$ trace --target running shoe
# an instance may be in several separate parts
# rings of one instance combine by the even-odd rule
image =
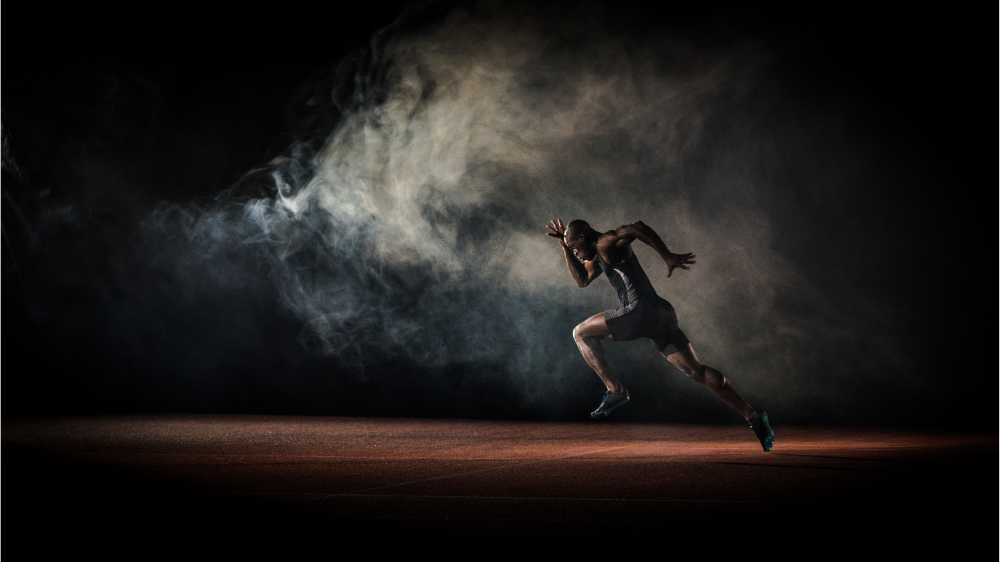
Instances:
[[[748,426],[755,434],[760,442],[762,447],[765,452],[769,451],[773,447],[774,437],[774,433],[769,421],[768,414],[766,411],[758,412],[754,411],[749,421]]]
[[[618,393],[604,392],[600,405],[589,414],[592,419],[603,419],[608,417],[610,413],[631,401],[629,391],[626,389]]]

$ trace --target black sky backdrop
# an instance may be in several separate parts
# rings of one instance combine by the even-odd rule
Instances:
[[[156,205],[208,202],[229,187],[241,198],[268,190],[244,175],[288,151],[291,144],[335,122],[337,115],[302,115],[303,101],[318,84],[335,87],[337,62],[369,46],[373,33],[394,21],[406,4],[372,2],[323,14],[304,7],[222,12],[187,6],[50,12],[42,7],[3,7],[3,409],[7,415],[160,411],[578,418],[599,398],[599,383],[578,356],[573,376],[544,387],[551,399],[524,402],[519,379],[504,377],[505,364],[464,360],[430,367],[403,355],[392,355],[340,377],[341,357],[314,352],[299,318],[261,296],[261,284],[250,282],[223,299],[211,292],[174,301],[177,284],[164,283],[161,256],[140,244],[143,216]],[[600,11],[610,32],[640,37],[669,35],[709,50],[752,41],[772,53],[768,88],[793,115],[832,114],[859,144],[815,143],[815,151],[839,151],[836,158],[862,157],[881,164],[867,168],[879,181],[839,184],[835,196],[824,198],[807,189],[786,189],[770,202],[796,236],[780,239],[780,251],[828,295],[858,294],[900,313],[890,336],[896,352],[908,357],[887,372],[880,360],[869,361],[863,333],[852,347],[823,346],[824,361],[856,370],[858,378],[835,387],[846,403],[786,404],[782,421],[961,425],[993,417],[996,391],[992,314],[992,219],[996,190],[985,98],[993,99],[994,37],[981,14],[836,5],[792,12],[776,8],[730,9],[667,3],[656,8],[617,2]],[[638,403],[623,419],[732,420],[711,398],[693,402],[681,396],[674,401]],[[775,163],[775,182],[790,185],[839,171]],[[442,3],[408,19],[406,31],[416,33],[454,8]],[[555,340],[568,345],[571,325],[594,311],[573,309],[554,311],[566,332]],[[556,4],[537,17],[574,23],[576,7]],[[649,376],[633,381],[646,395],[673,390]],[[795,374],[799,386],[823,374],[816,370]],[[748,383],[748,395],[767,404],[768,396]],[[860,304],[845,299],[835,304],[847,312]],[[557,251],[539,259],[559,260]]]

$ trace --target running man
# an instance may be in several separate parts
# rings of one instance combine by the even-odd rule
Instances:
[[[602,338],[609,337],[615,341],[625,341],[645,337],[652,340],[657,351],[673,366],[693,380],[705,385],[723,401],[742,415],[751,430],[755,433],[764,451],[769,451],[773,445],[774,435],[766,411],[758,412],[736,392],[728,378],[715,368],[701,363],[686,335],[680,328],[672,305],[656,293],[631,247],[633,240],[638,239],[653,248],[668,265],[668,279],[676,268],[687,270],[695,262],[693,253],[673,254],[654,230],[641,221],[604,232],[595,231],[586,221],[577,219],[564,226],[560,218],[555,218],[546,225],[548,235],[559,239],[567,266],[577,285],[582,288],[587,286],[602,273],[606,274],[621,303],[620,308],[596,313],[573,328],[573,337],[584,359],[606,386],[601,404],[589,415],[594,419],[605,419],[612,412],[630,401],[629,391],[611,372],[604,357]]]

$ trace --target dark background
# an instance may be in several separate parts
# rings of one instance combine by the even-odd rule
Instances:
[[[123,348],[120,331],[137,329],[108,310],[157,284],[155,266],[136,263],[128,242],[137,235],[136,220],[153,202],[208,199],[283,151],[307,126],[294,111],[304,85],[329,73],[339,59],[365,45],[374,31],[395,19],[403,4],[370,2],[326,14],[293,6],[274,11],[208,11],[199,6],[159,5],[154,8],[50,10],[44,7],[5,6],[3,22],[3,407],[5,414],[179,411],[386,415],[428,415],[572,417],[594,405],[596,380],[584,378],[559,409],[540,411],[514,408],[516,389],[501,377],[487,375],[490,365],[450,365],[435,377],[422,377],[420,365],[388,361],[364,379],[337,379],[337,358],[300,353],[297,321],[271,302],[207,302],[195,309],[161,303],[145,348]],[[836,229],[824,224],[796,243],[805,268],[838,264],[868,294],[909,310],[913,323],[898,338],[919,368],[892,376],[934,381],[916,397],[928,399],[928,408],[893,395],[891,383],[854,415],[799,412],[785,421],[891,422],[961,426],[994,419],[995,376],[991,303],[994,278],[992,232],[985,227],[995,201],[992,124],[983,108],[993,104],[994,34],[983,14],[916,10],[884,10],[840,4],[805,10],[711,8],[680,3],[652,8],[615,2],[608,26],[638,34],[672,33],[707,44],[727,44],[753,37],[777,54],[774,73],[789,99],[839,112],[869,141],[858,149],[884,157],[886,182],[874,193],[868,185],[841,193]],[[863,350],[843,349],[828,361],[864,364]],[[550,13],[573,17],[572,5],[552,5]],[[119,279],[133,269],[137,272],[132,285],[102,280]],[[61,213],[73,214],[71,221],[51,221]],[[714,412],[699,419],[720,420]]]

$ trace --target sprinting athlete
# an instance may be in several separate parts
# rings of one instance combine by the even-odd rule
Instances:
[[[708,387],[723,401],[742,415],[766,452],[773,446],[774,436],[766,411],[758,412],[736,392],[728,378],[718,370],[701,362],[685,334],[680,328],[672,305],[656,293],[631,247],[633,240],[638,239],[652,247],[668,265],[668,278],[677,267],[686,270],[696,262],[694,253],[676,254],[671,252],[657,233],[640,220],[603,233],[595,230],[585,221],[577,219],[564,226],[560,218],[555,218],[546,225],[548,235],[559,239],[567,266],[577,285],[582,288],[604,273],[617,293],[621,307],[596,313],[573,328],[573,337],[584,359],[607,387],[601,402],[589,415],[594,419],[605,419],[612,412],[630,401],[629,391],[611,372],[605,359],[601,341],[606,336],[617,342],[645,337],[652,340],[656,349],[668,362],[690,378]]]

